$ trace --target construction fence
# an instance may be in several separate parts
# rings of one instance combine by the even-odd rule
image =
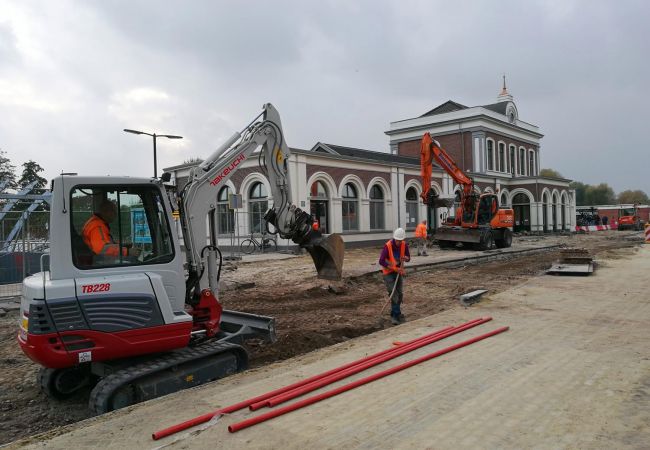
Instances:
[[[224,208],[216,210],[215,219],[216,234],[218,238],[218,245],[225,256],[237,258],[250,253],[284,252],[290,253],[296,250],[296,245],[290,240],[281,238],[276,234],[273,226],[265,222],[263,218],[265,212],[247,212]],[[180,220],[174,220],[178,235],[182,236]],[[181,245],[184,249],[184,243],[181,236]],[[264,239],[265,245],[261,245]]]
[[[23,210],[5,212],[0,221],[0,298],[21,295],[22,279],[42,270],[49,270],[49,211],[43,209],[27,213]],[[269,233],[261,212],[242,212],[229,209],[217,211],[215,219],[219,246],[225,259],[239,259],[249,254],[257,254],[275,252],[292,253],[296,248],[292,241],[280,238],[276,234]],[[176,218],[172,223],[181,239],[181,247],[184,252],[184,246],[180,221]],[[269,224],[270,232],[274,231]],[[17,208],[21,208],[19,202]]]
[[[25,210],[20,210],[21,205],[20,201],[16,206],[17,210],[5,211],[0,221],[0,297],[20,295],[22,280],[28,276],[41,271],[41,263],[47,270],[49,263],[49,258],[42,255],[49,253],[49,212],[45,210],[38,210],[29,212]]]

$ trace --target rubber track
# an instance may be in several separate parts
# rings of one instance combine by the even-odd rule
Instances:
[[[194,347],[187,347],[167,354],[158,358],[123,369],[111,374],[100,380],[90,394],[89,403],[90,409],[97,414],[102,414],[108,412],[107,406],[111,397],[116,391],[138,379],[173,367],[190,361],[234,350],[238,360],[238,371],[247,369],[248,355],[245,349],[239,345],[227,342],[208,342]],[[147,398],[142,401],[150,400]]]

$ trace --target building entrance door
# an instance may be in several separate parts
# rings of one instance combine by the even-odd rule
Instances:
[[[310,200],[310,214],[318,221],[319,225],[319,231],[324,234],[329,234],[328,213],[328,200]]]
[[[531,231],[530,220],[530,203],[527,196],[524,194],[517,194],[513,199],[512,203],[512,207],[514,212],[514,218],[515,222],[513,228],[513,232],[526,231]]]

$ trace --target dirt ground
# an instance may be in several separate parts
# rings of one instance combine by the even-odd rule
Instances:
[[[248,344],[251,355],[251,365],[255,367],[296,356],[313,350],[377,331],[380,322],[389,323],[380,319],[379,314],[388,297],[379,278],[374,276],[355,276],[333,286],[316,278],[308,255],[288,259],[229,263],[222,277],[230,288],[223,291],[220,299],[227,309],[272,316],[276,318],[278,341],[271,345],[254,342]],[[89,417],[86,405],[87,392],[82,392],[73,399],[61,402],[48,399],[40,392],[36,383],[37,367],[23,355],[15,341],[19,313],[12,311],[0,318],[0,444]],[[458,295],[481,287],[495,294],[542,274],[558,256],[559,250],[527,256],[452,269],[438,268],[414,273],[406,279],[404,311],[410,321],[452,308],[459,308]],[[514,245],[549,245],[557,243],[588,249],[596,258],[613,257],[618,249],[637,245],[640,241],[628,239],[633,233],[612,231],[585,235],[552,237],[520,237]],[[371,269],[375,264],[379,251],[378,247],[347,251],[344,275],[355,275]],[[447,254],[463,256],[461,250],[432,250],[428,258],[433,259]],[[237,289],[237,283],[255,282],[253,287]],[[383,319],[388,317],[386,308]]]

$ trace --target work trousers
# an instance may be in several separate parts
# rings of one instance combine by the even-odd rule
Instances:
[[[423,256],[427,256],[427,239],[425,238],[417,238],[417,246],[418,256],[423,255]]]
[[[397,287],[395,287],[395,291],[391,300],[391,316],[398,318],[401,314],[401,305],[403,298],[403,276],[400,276],[398,280],[397,277],[398,273],[393,272],[383,276],[383,280],[389,296],[393,291],[397,279]]]

